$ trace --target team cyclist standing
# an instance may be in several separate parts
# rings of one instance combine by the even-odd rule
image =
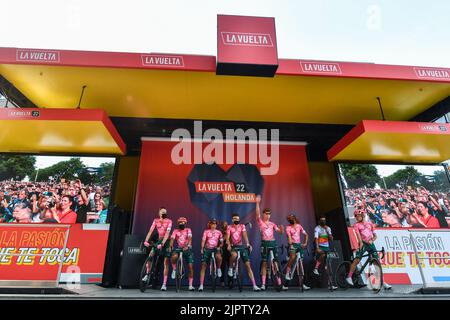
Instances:
[[[218,223],[216,219],[209,220],[207,229],[203,232],[200,249],[201,256],[200,284],[198,291],[204,291],[204,280],[207,266],[213,255],[216,262],[217,278],[222,278],[221,270],[223,250],[227,250],[228,278],[235,276],[233,266],[239,253],[240,257],[244,264],[249,278],[252,283],[254,291],[266,290],[267,271],[266,267],[268,250],[272,250],[274,259],[278,259],[278,246],[275,237],[275,231],[282,235],[286,231],[288,246],[288,258],[285,276],[285,280],[291,280],[291,269],[296,259],[298,253],[300,253],[300,259],[303,259],[304,251],[308,243],[309,236],[295,215],[290,213],[287,217],[288,224],[285,228],[270,221],[271,209],[265,207],[261,218],[261,196],[257,195],[256,200],[256,220],[261,236],[261,287],[257,287],[256,280],[251,265],[249,253],[253,250],[248,238],[246,226],[240,222],[239,214],[232,214],[232,224],[221,231],[217,229]],[[193,238],[191,229],[186,227],[188,222],[184,216],[177,219],[177,227],[171,235],[172,221],[167,216],[167,210],[162,206],[159,210],[159,217],[154,219],[144,242],[145,246],[150,247],[149,240],[155,231],[158,237],[151,249],[150,254],[159,254],[163,259],[164,270],[161,291],[167,291],[167,280],[169,272],[169,260],[172,267],[171,279],[175,279],[177,262],[180,252],[183,252],[183,259],[187,262],[188,270],[189,291],[194,291],[193,280],[194,270],[193,266],[194,260],[192,249]],[[354,226],[359,242],[359,249],[351,267],[346,281],[353,286],[352,275],[363,253],[368,250],[375,250],[374,243],[376,236],[373,226],[363,220],[362,214],[358,211],[354,214],[357,221]],[[319,268],[323,264],[330,249],[330,243],[333,239],[331,228],[327,226],[325,217],[319,217],[319,223],[314,230],[314,244],[316,255],[316,260],[313,271],[314,275],[320,275]],[[303,284],[304,291],[311,288]],[[385,284],[385,289],[392,288]],[[282,290],[289,289],[283,285]],[[147,274],[142,280],[146,281]],[[338,288],[332,285],[333,290]]]

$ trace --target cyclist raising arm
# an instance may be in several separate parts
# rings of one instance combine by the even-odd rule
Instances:
[[[352,276],[356,268],[365,252],[373,252],[373,257],[378,258],[377,250],[373,242],[377,239],[377,235],[375,234],[374,225],[370,222],[364,220],[364,216],[362,211],[357,210],[353,213],[357,222],[353,225],[358,241],[358,250],[356,254],[356,257],[352,263],[347,277],[346,279],[347,283],[353,286]],[[383,281],[383,285],[386,290],[392,287]]]
[[[260,229],[261,235],[261,250],[262,272],[262,281],[261,290],[265,290],[266,277],[267,273],[266,266],[267,268],[267,257],[268,249],[272,249],[275,259],[278,259],[277,244],[274,235],[274,230],[281,234],[283,233],[283,226],[278,226],[270,221],[271,210],[268,208],[264,209],[262,219],[260,208],[261,197],[259,194],[256,198],[256,220]]]
[[[187,220],[185,217],[180,217],[177,221],[178,225],[178,229],[175,229],[171,237],[170,243],[170,247],[172,254],[171,260],[172,264],[172,279],[175,279],[176,275],[176,263],[180,252],[183,252],[183,256],[186,260],[188,264],[189,274],[188,272],[189,288],[190,291],[194,291],[193,282],[193,264],[194,260],[192,250],[192,232],[190,228],[186,228]],[[178,249],[173,250],[174,241],[177,241]]]
[[[233,278],[233,265],[238,256],[237,252],[240,252],[240,255],[245,264],[247,271],[249,277],[252,282],[254,291],[260,291],[260,289],[256,284],[253,272],[252,271],[250,261],[248,255],[247,248],[251,251],[251,246],[249,242],[247,232],[244,224],[240,224],[240,216],[235,212],[232,216],[232,220],[233,224],[228,226],[226,236],[227,249],[231,254],[229,262],[228,276]],[[243,238],[246,244],[246,249],[243,245]]]
[[[286,280],[291,280],[290,276],[291,268],[296,258],[296,254],[300,251],[301,259],[303,259],[303,249],[306,248],[308,240],[308,234],[299,223],[295,215],[291,214],[286,217],[290,225],[286,227],[286,234],[288,239],[289,251],[289,259],[287,263],[286,272],[285,276]],[[304,242],[301,244],[301,234],[303,234],[305,238]],[[311,288],[303,284],[304,290],[308,290]]]
[[[148,247],[151,244],[147,243],[156,227],[158,234],[158,240],[156,243],[156,249],[160,251],[160,255],[164,257],[164,277],[163,284],[161,288],[162,291],[167,291],[167,286],[166,288],[168,274],[169,262],[170,253],[168,240],[172,226],[172,221],[167,218],[167,210],[163,207],[159,207],[159,218],[155,218],[145,239],[144,245]]]
[[[208,229],[205,230],[202,237],[201,248],[202,259],[201,260],[202,263],[200,275],[200,285],[197,291],[203,291],[203,287],[206,268],[211,259],[211,255],[214,254],[216,259],[217,269],[217,275],[220,279],[221,275],[221,268],[222,257],[220,252],[223,242],[223,237],[222,232],[216,229],[217,225],[217,219],[211,219],[208,223]]]

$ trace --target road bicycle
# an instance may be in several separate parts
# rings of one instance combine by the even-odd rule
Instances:
[[[157,249],[156,245],[151,241],[149,246],[150,250],[151,250],[149,255],[146,259],[141,269],[140,277],[139,282],[140,291],[145,292],[147,288],[151,285],[152,289],[156,288],[159,277],[159,271],[161,263],[162,255],[162,249]]]
[[[272,285],[275,289],[277,292],[281,291],[282,287],[282,276],[281,269],[279,261],[275,259],[274,250],[277,250],[277,248],[271,247],[264,247],[263,252],[266,256],[266,275],[269,280],[270,277]],[[262,271],[262,262],[261,260],[260,271]],[[262,274],[262,272],[259,273]]]
[[[286,275],[288,275],[289,280],[285,278],[285,283],[286,287],[288,286],[288,282],[293,279],[296,274],[297,278],[297,279],[299,287],[301,292],[304,292],[305,288],[304,289],[305,277],[305,273],[303,261],[303,258],[299,249],[298,251],[297,249],[296,256],[294,263],[291,267],[290,272]],[[283,254],[284,247],[286,249],[287,257],[283,267],[283,274],[286,274],[287,264],[288,259],[289,261],[289,246],[286,246],[282,247],[282,253],[280,254]],[[306,250],[309,256],[309,251],[306,247]]]
[[[228,285],[231,290],[234,286],[234,283],[236,283],[240,292],[242,292],[243,280],[243,271],[242,271],[245,267],[245,263],[239,263],[242,261],[241,256],[241,250],[236,250],[237,252],[237,256],[232,267],[233,271],[233,276],[228,278]],[[250,251],[248,247],[247,248],[243,249],[248,251],[248,255],[250,255]],[[235,249],[241,249],[237,247],[236,247]]]
[[[368,250],[368,252],[361,257],[361,261],[363,258],[367,258],[364,264],[359,268],[359,264],[352,276],[352,280],[356,288],[359,283],[360,276],[363,274],[366,267],[368,268],[367,273],[367,281],[372,290],[376,293],[380,291],[383,286],[383,272],[380,260],[384,258],[385,252],[384,247],[380,250]],[[347,283],[346,279],[350,269],[350,267],[354,259],[351,261],[345,261],[341,263],[337,269],[336,274],[336,282],[338,286],[345,289],[351,286]],[[378,258],[376,253],[380,253],[380,258]]]

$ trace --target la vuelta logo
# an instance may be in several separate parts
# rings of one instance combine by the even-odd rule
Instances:
[[[436,125],[430,124],[426,124],[424,125],[419,125],[420,129],[423,131],[429,131],[434,132],[447,131],[447,127],[443,125]]]
[[[191,201],[196,206],[211,218],[215,218],[221,220],[225,220],[229,218],[230,213],[235,212],[243,218],[255,209],[256,194],[263,194],[264,184],[264,180],[257,166],[249,164],[237,163],[227,169],[222,167],[215,163],[211,164],[202,163],[194,165],[187,179],[187,183]]]
[[[301,67],[303,72],[308,73],[315,73],[322,74],[320,73],[331,74],[342,74],[341,69],[339,64],[337,63],[312,62],[309,62],[301,61],[300,64]]]
[[[270,34],[254,33],[229,32],[228,32],[221,32],[222,40],[224,45],[229,45],[252,46],[273,47],[273,43]]]
[[[17,49],[16,54],[16,61],[29,61],[44,62],[48,62],[59,63],[60,61],[60,52],[58,51],[41,50],[33,49]]]
[[[142,63],[145,66],[155,66],[176,67],[184,67],[184,63],[183,58],[182,56],[162,55],[149,54],[147,55],[141,55]]]
[[[448,69],[427,68],[414,68],[415,74],[416,72],[417,77],[422,78],[443,79],[450,79],[450,73]]]

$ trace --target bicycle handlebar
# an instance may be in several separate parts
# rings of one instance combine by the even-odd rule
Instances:
[[[140,249],[143,250],[145,248],[151,249],[149,248],[154,247],[154,242],[152,241],[149,242],[149,246],[147,248],[144,244],[145,241],[142,241],[140,244]]]

